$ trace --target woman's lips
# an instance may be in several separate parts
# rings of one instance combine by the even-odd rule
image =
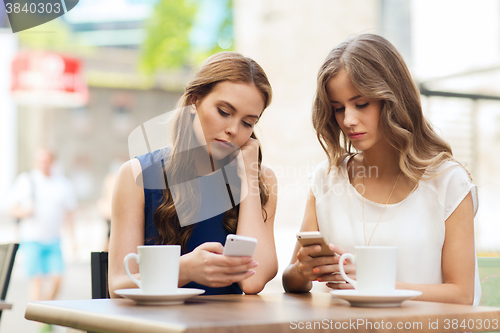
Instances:
[[[348,135],[350,139],[359,139],[363,137],[366,133],[349,133]]]
[[[227,149],[232,147],[232,144],[229,142],[221,140],[218,140],[216,139],[217,144],[223,148]]]

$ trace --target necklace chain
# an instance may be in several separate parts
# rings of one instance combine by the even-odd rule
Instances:
[[[363,230],[365,246],[369,246],[370,244],[375,231],[381,219],[390,200],[398,182],[401,175],[401,171],[400,171],[397,178],[395,183],[385,204],[382,212],[378,219],[369,239],[367,243],[366,238],[365,217],[365,208],[364,210],[365,203],[365,199],[364,195],[362,195],[363,199],[362,203],[363,219]],[[362,187],[364,191],[364,178],[365,176],[363,174],[362,181]],[[364,165],[366,171],[365,162],[363,157],[363,167]]]

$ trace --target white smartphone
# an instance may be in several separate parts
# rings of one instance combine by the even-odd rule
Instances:
[[[310,231],[308,232],[299,232],[296,236],[298,241],[302,246],[319,245],[321,246],[321,251],[310,255],[312,257],[331,256],[336,254],[331,251],[326,242],[324,238],[319,231]]]
[[[228,234],[226,240],[226,242],[224,247],[223,254],[229,256],[253,256],[257,243],[257,239],[252,237],[243,236],[232,234]]]

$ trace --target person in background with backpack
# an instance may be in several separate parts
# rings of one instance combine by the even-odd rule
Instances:
[[[15,181],[9,200],[9,212],[14,218],[19,219],[19,234],[20,248],[23,253],[26,273],[30,281],[30,288],[31,300],[50,300],[55,299],[60,286],[64,266],[61,249],[61,232],[64,221],[72,228],[72,214],[77,206],[77,199],[68,179],[62,175],[53,172],[54,154],[50,149],[39,149],[35,154],[33,170],[20,174]]]

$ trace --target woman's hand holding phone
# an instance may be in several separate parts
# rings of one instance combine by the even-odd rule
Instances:
[[[295,263],[299,272],[308,280],[313,281],[328,282],[327,286],[334,289],[352,289],[351,285],[347,283],[337,283],[340,282],[345,282],[339,272],[338,260],[342,254],[348,251],[338,246],[331,244],[327,244],[319,232],[306,232],[297,234],[298,241],[303,245],[297,254],[297,262]],[[344,266],[346,272],[350,277],[355,279],[355,267],[352,263]]]
[[[312,257],[315,253],[319,253],[321,250],[321,245],[307,245],[309,246],[304,246],[298,251],[297,256],[297,260],[295,264],[299,273],[306,279],[310,281],[321,281],[321,276],[330,270],[332,265],[334,264],[334,255],[330,256]]]
[[[231,285],[232,283],[239,282],[255,274],[254,268],[259,265],[250,256],[240,257],[233,257],[222,255],[224,248],[221,243],[215,242],[207,242],[198,246],[191,252],[181,256],[181,268],[179,276],[180,285],[193,281],[203,285],[216,288]]]

